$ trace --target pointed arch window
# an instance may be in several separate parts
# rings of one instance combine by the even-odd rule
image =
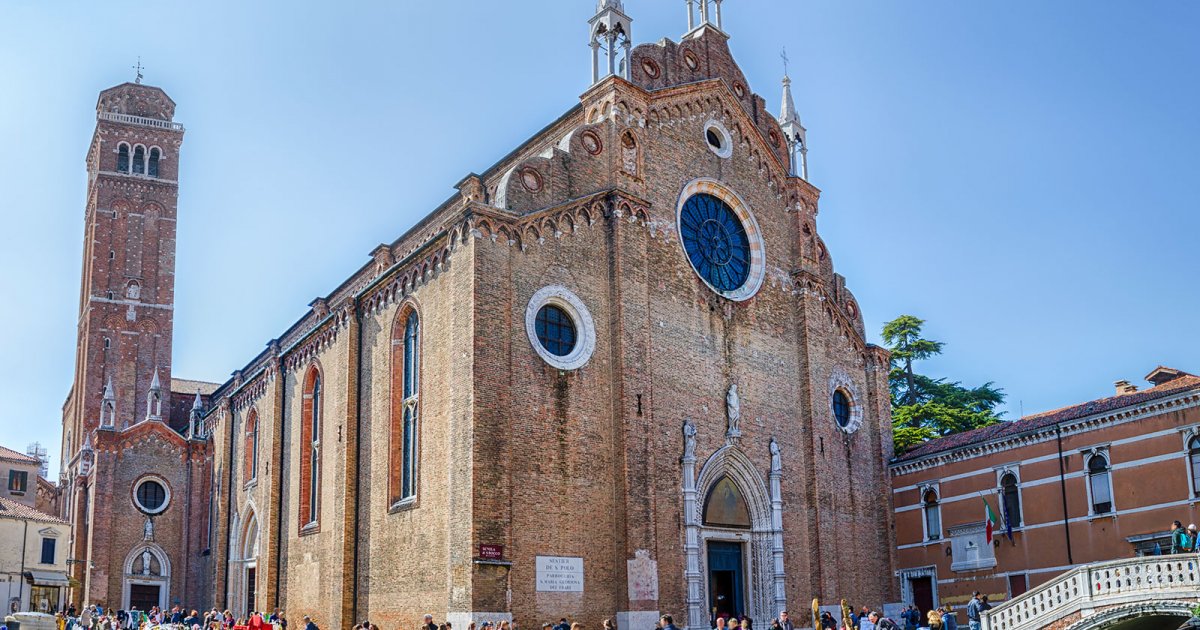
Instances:
[[[147,167],[147,174],[151,177],[158,177],[159,173],[159,164],[161,153],[158,148],[152,148],[149,153],[149,157]]]
[[[726,476],[714,483],[705,500],[703,521],[706,526],[737,528],[750,528],[751,524],[748,507],[741,489],[730,478]]]
[[[1189,451],[1188,455],[1191,474],[1192,491],[1194,497],[1200,497],[1200,436],[1192,438],[1189,443]]]
[[[922,498],[924,514],[924,520],[926,536],[926,541],[939,540],[941,537],[941,530],[940,507],[939,498],[936,490],[931,488],[926,491]]]
[[[1001,479],[1001,493],[1003,516],[1014,529],[1020,527],[1022,520],[1018,481],[1016,475],[1010,472],[1006,472]]]
[[[258,428],[258,415],[256,410],[251,410],[246,420],[245,449],[246,467],[244,475],[244,481],[248,483],[256,479],[258,463],[258,445],[259,441]]]
[[[1090,495],[1092,514],[1096,515],[1109,514],[1113,508],[1111,481],[1111,471],[1108,460],[1105,454],[1097,453],[1088,458],[1087,465],[1088,486]]]
[[[145,174],[145,148],[139,145],[134,149],[132,169],[135,174]]]
[[[390,436],[390,472],[389,476],[390,498],[393,507],[415,500],[417,495],[418,465],[418,433],[421,352],[420,337],[420,320],[417,311],[410,309],[395,322],[393,333],[393,390],[392,418]]]
[[[118,151],[117,172],[128,173],[130,166],[130,155],[129,146],[123,143],[119,145]]]
[[[322,379],[319,371],[314,365],[306,375],[302,406],[301,439],[301,463],[300,467],[301,481],[299,520],[302,533],[316,531],[319,527],[322,416],[323,412]]]

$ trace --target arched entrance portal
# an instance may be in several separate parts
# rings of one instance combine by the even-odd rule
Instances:
[[[771,455],[770,488],[748,457],[733,439],[707,459],[697,476],[695,472],[695,456],[685,451],[683,473],[687,568],[685,574],[688,586],[688,630],[712,627],[713,617],[746,615],[756,619],[769,619],[785,606],[779,453],[774,442],[770,443]]]
[[[135,609],[145,612],[156,606],[165,610],[168,606],[171,569],[167,556],[163,549],[154,543],[146,543],[133,549],[125,560],[121,602],[125,610]]]
[[[231,550],[232,577],[230,585],[229,599],[234,605],[235,615],[243,616],[257,606],[257,598],[258,572],[257,561],[259,554],[259,525],[253,507],[247,507],[247,514],[240,520],[243,525],[237,530],[239,534]]]

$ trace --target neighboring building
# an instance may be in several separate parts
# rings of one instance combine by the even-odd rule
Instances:
[[[1,497],[36,508],[38,504],[39,488],[38,484],[41,462],[35,457],[0,446],[0,479],[4,484],[4,489],[0,493]]]
[[[55,612],[65,607],[68,584],[67,568],[69,525],[61,519],[41,512],[28,505],[0,496],[0,583],[5,613],[23,611]]]
[[[211,444],[191,431],[191,419],[215,385],[173,379],[171,363],[178,163],[184,128],[172,120],[175,105],[161,89],[130,82],[101,92],[96,108],[97,124],[87,156],[88,188],[75,380],[63,408],[60,514],[73,524],[69,544],[76,589],[71,601],[103,604],[107,608],[169,606],[180,602],[198,605],[210,599],[212,567],[206,551],[212,456]]]
[[[1200,521],[1200,377],[1161,366],[1145,377],[1153,386],[1141,391],[1127,381],[1117,381],[1117,395],[927,442],[893,460],[891,466],[902,596],[925,610],[941,603],[964,604],[975,590],[988,594],[993,602],[1015,596],[1080,564],[1170,550],[1169,527],[1174,519],[1186,525]],[[986,545],[984,497],[998,520],[993,545]],[[1012,523],[1012,541],[1006,535],[1006,523]]]
[[[886,351],[866,343],[861,312],[816,230],[819,191],[805,179],[806,140],[785,78],[780,118],[771,116],[730,55],[717,1],[689,2],[688,32],[681,40],[631,47],[631,21],[618,0],[601,0],[590,23],[593,83],[577,105],[489,169],[463,178],[456,194],[395,241],[375,247],[369,260],[221,386],[199,392],[169,379],[176,177],[182,128],[172,120],[173,104],[160,89],[130,83],[102,92],[92,150],[79,364],[64,420],[64,509],[74,524],[74,557],[95,562],[77,570],[81,600],[119,608],[149,600],[235,610],[285,608],[294,619],[311,613],[323,627],[346,627],[365,617],[384,627],[412,626],[427,611],[456,623],[514,618],[524,627],[565,616],[596,626],[612,615],[622,628],[648,628],[665,612],[692,629],[710,627],[711,612],[750,615],[764,624],[786,605],[802,609],[815,597],[880,605],[897,600],[887,461],[892,457]]]

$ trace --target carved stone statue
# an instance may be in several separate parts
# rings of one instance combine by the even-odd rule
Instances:
[[[775,439],[772,437],[769,444],[769,448],[771,456],[771,471],[781,471],[781,455],[779,446]]]
[[[695,436],[697,432],[694,423],[689,419],[685,419],[682,428],[684,436],[684,458],[694,458],[696,445]]]
[[[726,401],[728,424],[727,437],[740,437],[740,403],[736,384],[731,384],[726,397]]]
[[[143,550],[142,555],[142,575],[151,575],[151,553],[148,548]]]
[[[143,537],[144,541],[153,541],[153,523],[151,518],[147,517],[144,524]]]

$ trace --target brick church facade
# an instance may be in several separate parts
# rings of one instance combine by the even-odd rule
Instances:
[[[456,184],[457,192],[396,240],[375,247],[368,263],[310,304],[311,309],[222,385],[172,380],[170,362],[177,168],[183,128],[173,121],[173,102],[158,88],[129,83],[101,93],[92,148],[77,377],[64,411],[64,513],[71,520],[76,600],[121,608],[157,596],[163,603],[309,613],[324,627],[348,627],[363,617],[384,627],[417,623],[426,611],[454,622],[512,619],[527,627],[563,615],[595,625],[611,615],[624,627],[650,627],[662,612],[691,628],[708,627],[713,610],[767,621],[786,606],[803,611],[814,596],[874,605],[897,600],[888,461],[892,457],[886,352],[865,342],[862,315],[816,230],[819,191],[807,181],[805,139],[785,77],[781,114],[773,117],[732,59],[717,0],[690,2],[688,31],[680,41],[631,46],[632,23],[619,0],[601,0],[590,23],[593,83],[573,108],[495,165]]]

